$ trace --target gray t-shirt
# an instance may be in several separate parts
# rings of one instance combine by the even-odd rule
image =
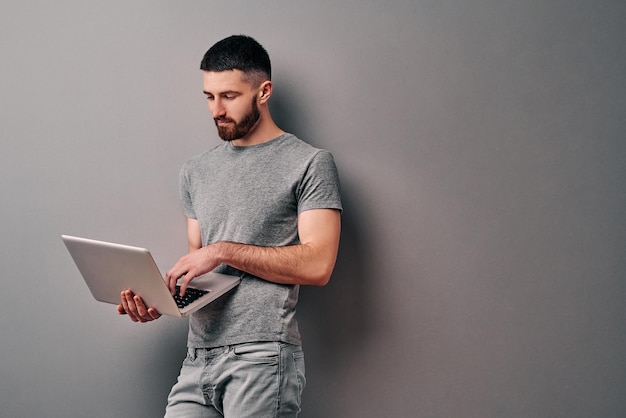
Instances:
[[[324,208],[342,210],[337,171],[331,153],[312,147],[291,134],[285,134],[263,144],[241,147],[226,142],[187,161],[181,169],[180,178],[181,197],[186,216],[199,220],[203,245],[221,241],[227,241],[262,246],[284,246],[298,244],[297,217],[302,211]],[[241,276],[241,284],[231,292],[192,315],[189,320],[188,346],[194,348],[207,348],[256,341],[279,341],[295,344],[302,344],[295,315],[299,286],[275,284],[222,264],[215,271]]]

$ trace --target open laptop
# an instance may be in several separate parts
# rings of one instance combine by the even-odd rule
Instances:
[[[184,297],[172,296],[151,254],[147,249],[72,236],[62,235],[62,239],[92,294],[96,300],[113,304],[120,304],[120,295],[123,290],[128,289],[141,296],[148,307],[155,308],[159,313],[176,317],[185,317],[210,303],[238,285],[240,281],[240,277],[211,272],[195,278],[187,289]]]

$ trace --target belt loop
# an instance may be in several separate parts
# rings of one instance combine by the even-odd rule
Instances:
[[[197,352],[195,348],[188,348],[188,356],[191,361],[195,361],[197,357]]]

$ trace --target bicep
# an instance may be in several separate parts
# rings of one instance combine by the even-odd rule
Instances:
[[[321,256],[332,260],[333,264],[336,258],[338,250],[341,226],[340,211],[333,209],[313,209],[302,212],[298,217],[298,232],[301,244],[315,246],[319,251]]]
[[[201,230],[200,225],[198,220],[190,218],[187,218],[187,230],[188,248],[190,253],[201,248],[202,246],[202,241]]]

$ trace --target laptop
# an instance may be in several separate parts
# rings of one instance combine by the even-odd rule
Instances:
[[[96,300],[117,305],[121,303],[120,295],[123,290],[129,289],[142,297],[147,307],[155,308],[159,313],[176,317],[185,317],[198,310],[227,293],[240,283],[240,277],[212,272],[196,277],[190,284],[183,298],[178,293],[173,297],[148,249],[66,235],[61,235],[62,239],[92,294]]]

